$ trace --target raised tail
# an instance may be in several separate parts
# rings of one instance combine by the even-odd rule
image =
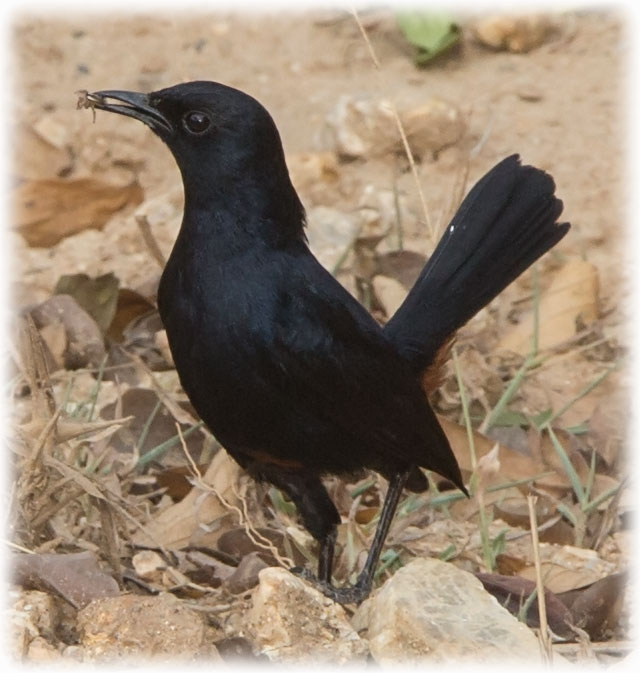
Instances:
[[[518,155],[512,155],[495,166],[473,187],[461,205],[402,305],[385,326],[385,332],[418,373],[422,372],[432,363],[440,347],[462,326],[541,256],[562,239],[570,227],[569,223],[556,223],[563,209],[562,201],[555,197],[555,183],[550,175],[531,166],[522,166]]]

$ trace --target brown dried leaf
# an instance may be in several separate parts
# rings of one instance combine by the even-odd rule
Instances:
[[[166,488],[166,494],[175,501],[178,501],[185,497],[192,489],[192,467],[186,466],[175,466],[162,470],[155,475],[156,485],[160,488]],[[202,472],[206,471],[206,465],[202,464],[197,467]]]
[[[629,400],[631,396],[627,390],[614,390],[599,400],[590,416],[588,423],[589,427],[588,439],[590,444],[610,467],[614,466],[617,462],[622,445],[627,433],[629,413]]]
[[[98,367],[102,362],[106,353],[102,333],[92,317],[69,295],[55,295],[29,311],[36,326],[39,330],[51,325],[60,324],[64,327],[67,343],[63,356],[64,367],[68,369],[75,369],[85,367]]]
[[[512,498],[504,498],[495,503],[494,508],[495,512],[495,516],[505,521],[508,525],[528,529],[530,528],[530,521],[527,501],[524,496]],[[556,508],[552,500],[540,493],[535,503],[536,519],[539,527],[556,515]]]
[[[513,614],[518,616],[524,603],[536,587],[536,582],[516,576],[508,576],[485,573],[476,573],[476,577],[481,581],[485,589],[497,599],[499,603]],[[545,600],[548,623],[553,632],[562,637],[571,638],[575,636],[575,632],[569,626],[572,622],[572,614],[562,601],[549,589],[545,589]],[[537,597],[531,604],[526,614],[526,622],[528,626],[535,628],[540,627],[540,621]]]
[[[127,288],[123,288],[118,291],[115,313],[109,327],[108,333],[109,337],[115,341],[119,342],[123,341],[125,332],[129,331],[131,324],[155,310],[155,307],[148,299],[137,292]],[[144,336],[151,336],[156,330],[152,333],[145,329]],[[156,325],[161,329],[161,324],[158,318]]]
[[[378,268],[380,274],[393,278],[400,282],[405,287],[405,294],[412,287],[425,264],[426,258],[421,254],[417,252],[405,249],[382,254],[378,256]]]
[[[500,471],[488,480],[487,485],[497,484],[533,476],[544,472],[550,469],[542,461],[534,459],[512,450],[504,445],[499,445]],[[437,416],[446,434],[461,469],[468,473],[472,471],[471,457],[469,448],[466,428],[459,425],[441,416]],[[474,430],[473,434],[476,456],[479,460],[493,449],[495,442],[478,432]],[[548,478],[544,478],[535,483],[541,484]]]
[[[51,247],[64,238],[87,228],[101,229],[113,214],[126,206],[139,204],[143,198],[143,192],[138,182],[134,181],[124,186],[113,185],[91,178],[73,180],[50,179],[29,181],[18,186],[13,193],[13,206],[15,226],[31,247]]]
[[[550,557],[543,558],[541,562],[544,586],[557,594],[589,585],[601,578],[609,564],[600,559],[595,551],[566,545],[552,550]],[[535,582],[535,568],[532,563],[517,574]]]
[[[161,545],[168,549],[180,549],[190,545],[194,537],[202,528],[210,532],[209,545],[229,528],[225,524],[231,512],[232,520],[237,521],[238,514],[223,504],[217,493],[231,507],[238,507],[237,489],[235,485],[240,474],[240,467],[223,449],[216,454],[202,480],[203,483],[194,485],[190,492],[183,500],[162,510],[147,523],[144,530],[137,531],[132,537],[134,544],[154,548]]]
[[[546,465],[561,475],[566,475],[564,465],[554,445],[548,432],[539,432],[534,429],[529,432],[529,443],[531,454],[538,457]],[[552,428],[558,440],[563,447],[570,461],[583,484],[587,483],[590,467],[579,449],[579,443],[576,437],[561,428]]]
[[[551,348],[573,337],[580,326],[596,320],[598,316],[598,297],[599,287],[597,267],[583,260],[576,259],[566,263],[556,275],[551,284],[541,296],[539,306],[539,332],[538,345],[540,349]],[[506,350],[526,355],[531,349],[531,340],[534,329],[534,317],[533,310],[518,323],[504,333],[497,347],[498,350]]]
[[[47,350],[45,354],[48,360],[49,370],[54,371],[64,368],[64,355],[68,347],[67,332],[62,322],[54,322],[49,324],[45,324],[39,331],[43,342]],[[50,361],[47,357],[52,356]]]
[[[269,548],[255,543],[248,534],[244,527],[234,527],[221,535],[217,542],[217,549],[231,557],[240,559],[254,552],[260,555],[265,563],[269,565],[277,565],[277,561]],[[272,543],[282,557],[288,556],[288,552],[284,534],[280,531],[275,529],[261,527],[256,529],[258,533]],[[304,558],[297,550],[297,546],[294,544],[290,545],[294,556],[293,561],[300,566],[304,562]]]
[[[598,641],[610,638],[612,632],[618,624],[622,610],[629,577],[627,572],[613,574],[601,579],[588,586],[559,596],[569,607],[575,625],[587,632],[593,641]]]
[[[100,568],[97,557],[91,550],[79,553],[69,554],[20,554],[13,557],[13,578],[15,582],[26,587],[55,592],[79,610],[95,599],[119,595],[120,591],[116,580]]]
[[[355,515],[355,520],[357,524],[364,525],[368,524],[380,513],[380,507],[364,507],[358,509]]]

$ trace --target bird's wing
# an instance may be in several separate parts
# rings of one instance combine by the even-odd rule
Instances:
[[[282,395],[289,406],[289,413],[297,415],[316,427],[330,427],[349,440],[338,444],[359,446],[364,455],[371,456],[367,466],[385,473],[404,465],[419,465],[436,471],[455,482],[460,480],[458,468],[446,437],[425,398],[419,382],[366,310],[331,278],[323,282],[322,275],[317,283],[308,283],[303,291],[282,294],[276,311],[277,321],[268,341],[263,344],[257,357],[255,374],[268,384],[271,395]]]

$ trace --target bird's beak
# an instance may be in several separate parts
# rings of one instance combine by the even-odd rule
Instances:
[[[96,92],[78,91],[78,108],[85,108],[98,109],[116,113],[131,117],[141,121],[160,134],[173,133],[174,129],[170,122],[151,104],[149,95],[137,92],[114,90],[105,90]],[[107,99],[112,99],[118,103],[111,102]]]

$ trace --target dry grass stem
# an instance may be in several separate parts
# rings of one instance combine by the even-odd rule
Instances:
[[[549,632],[546,609],[545,592],[542,575],[537,522],[537,518],[535,508],[537,501],[537,496],[528,495],[527,500],[534,560],[536,576],[536,585],[540,624],[539,633],[543,657],[546,664],[550,665],[553,660],[553,652]]]
[[[422,188],[420,182],[417,166],[410,148],[406,133],[398,113],[397,108],[393,102],[389,101],[389,105],[402,141],[403,147],[407,157],[416,186],[417,191],[421,204],[431,243],[435,243],[437,234],[432,222]],[[381,66],[372,44],[355,8],[353,8],[352,13],[364,40],[367,45],[369,52],[375,67],[381,90],[384,90],[381,80]]]

